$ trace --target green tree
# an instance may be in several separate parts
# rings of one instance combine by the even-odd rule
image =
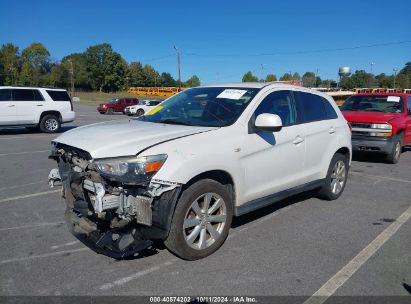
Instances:
[[[280,78],[280,81],[289,81],[293,80],[293,78],[292,74],[288,73],[283,74]]]
[[[194,75],[192,77],[187,80],[184,84],[185,87],[195,87],[200,86],[200,78],[199,80],[198,76]]]
[[[90,90],[92,87],[90,74],[87,70],[87,62],[85,53],[74,53],[66,56],[62,58],[61,64],[64,69],[67,70],[67,73],[70,73],[73,67],[73,78],[75,87],[78,89]],[[60,82],[66,81],[68,86],[70,79],[61,79]],[[62,73],[62,77],[66,77],[66,73]]]
[[[299,73],[295,72],[292,76],[292,80],[296,81],[301,79],[301,75],[300,77]]]
[[[266,77],[265,82],[272,82],[277,81],[277,79],[276,75],[272,74],[268,74]]]
[[[258,80],[258,78],[257,77],[253,75],[251,71],[246,72],[242,78],[242,82],[257,82]]]
[[[143,86],[148,87],[153,87],[158,85],[159,83],[160,85],[160,76],[158,72],[150,65],[149,64],[145,64],[143,67],[142,71],[143,79]]]
[[[373,85],[374,83],[374,77],[373,75],[368,73],[363,70],[357,70],[356,72],[349,77],[344,77],[341,81],[340,86],[346,89],[360,88],[369,87]]]
[[[163,72],[160,77],[160,85],[164,87],[173,87],[178,86],[178,84],[176,80],[174,79],[170,73]]]
[[[65,65],[61,63],[62,64],[55,64],[51,67],[51,71],[49,77],[49,84],[55,87],[68,88],[69,88],[70,80],[70,74],[69,70],[65,67]]]
[[[315,73],[311,72],[306,72],[302,77],[303,86],[308,87],[313,87],[315,86],[317,81]]]
[[[19,73],[19,78],[18,83],[21,85],[29,86],[31,85],[35,85],[33,81],[34,73],[34,69],[30,64],[29,62],[24,62],[22,66],[20,74]]]
[[[144,85],[143,67],[142,64],[139,62],[132,62],[129,66],[128,72],[129,82],[130,86],[137,87],[145,86]]]
[[[18,52],[19,48],[10,43],[1,45],[3,46],[0,49],[0,85],[11,85],[16,83],[18,75],[19,63],[19,54]]]
[[[86,63],[86,69],[90,78],[90,84],[93,89],[107,92],[116,91],[123,85],[127,70],[127,65],[121,55],[113,51],[111,45],[104,42],[103,44],[95,45],[88,48],[85,53]]]

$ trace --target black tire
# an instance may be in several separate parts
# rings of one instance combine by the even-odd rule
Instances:
[[[44,115],[41,120],[39,126],[41,131],[45,133],[55,133],[60,131],[61,125],[60,118],[53,114],[46,114],[48,115]]]
[[[114,114],[114,110],[111,108],[107,109],[107,110],[105,114],[108,115],[113,115]]]
[[[402,140],[401,136],[395,136],[394,140],[393,141],[393,146],[392,150],[386,157],[386,162],[392,164],[394,164],[398,163],[399,160],[401,155],[402,149]]]
[[[325,200],[329,200],[329,201],[338,199],[343,192],[345,188],[347,181],[349,166],[349,162],[348,157],[340,153],[336,153],[331,160],[329,168],[323,186],[319,189],[318,193],[318,197]],[[343,172],[344,170],[344,176],[338,176],[338,180],[335,174],[337,163],[344,165]],[[336,188],[333,188],[335,184]]]
[[[170,251],[179,257],[186,260],[197,260],[208,256],[221,247],[228,235],[231,226],[233,214],[233,202],[230,193],[225,186],[211,179],[204,179],[193,184],[185,190],[183,192],[177,203],[171,225],[169,234],[164,243],[168,249]],[[225,222],[215,223],[213,220],[212,228],[219,232],[218,237],[213,238],[209,229],[209,223],[205,222],[198,217],[192,208],[192,204],[197,201],[198,203],[203,198],[203,205],[206,199],[201,197],[206,194],[210,194],[209,206],[208,210],[212,210],[217,205],[218,197],[222,200],[220,204],[225,206],[215,210],[206,216],[225,216]],[[191,246],[197,246],[196,239],[199,245],[204,230],[205,249],[196,249]],[[200,224],[195,224],[188,228],[183,227],[186,219],[189,220],[195,219]],[[193,239],[192,245],[190,246],[186,237],[193,235],[196,228],[198,232]],[[202,215],[204,218],[204,209],[198,209]],[[204,208],[204,206],[199,204],[200,208]]]
[[[145,114],[144,110],[143,109],[139,109],[136,111],[136,114],[137,116],[141,116]]]

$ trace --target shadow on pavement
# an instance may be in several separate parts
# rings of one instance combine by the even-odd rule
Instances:
[[[0,136],[3,135],[17,135],[36,134],[51,134],[49,135],[56,134],[60,134],[72,129],[76,128],[78,126],[65,126],[61,127],[60,131],[56,133],[44,133],[39,130],[28,129],[24,127],[0,127]]]

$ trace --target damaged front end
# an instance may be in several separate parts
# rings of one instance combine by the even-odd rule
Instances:
[[[62,185],[62,195],[65,200],[66,208],[65,218],[71,232],[81,241],[95,251],[116,258],[120,258],[133,255],[150,246],[154,239],[163,239],[167,237],[175,207],[176,202],[181,189],[181,184],[153,179],[153,175],[160,169],[165,160],[166,156],[138,157],[102,160],[93,160],[88,152],[70,146],[54,143],[50,157],[58,162],[58,169],[53,169],[49,175],[49,184],[51,188],[60,181]]]

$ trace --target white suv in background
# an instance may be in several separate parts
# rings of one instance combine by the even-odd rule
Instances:
[[[166,100],[146,115],[125,121],[104,122],[70,130],[53,141],[51,157],[58,162],[59,170],[53,169],[49,177],[51,186],[61,178],[67,208],[66,219],[73,234],[95,251],[117,257],[131,255],[151,245],[154,239],[163,240],[168,249],[181,258],[193,260],[208,256],[222,245],[228,234],[233,216],[238,216],[268,205],[300,192],[317,189],[320,197],[327,200],[336,200],[344,190],[351,160],[351,130],[332,98],[325,94],[300,87],[260,83],[231,83],[188,89]]]
[[[138,105],[134,105],[126,107],[124,111],[124,113],[130,116],[139,116],[143,115],[147,113],[157,106],[163,101],[161,100],[141,100]]]
[[[75,114],[71,100],[66,90],[62,89],[47,88],[27,87],[0,86],[0,126],[23,126],[31,129],[35,129],[39,128],[42,132],[52,133],[60,131],[61,124],[73,121],[75,118]]]

